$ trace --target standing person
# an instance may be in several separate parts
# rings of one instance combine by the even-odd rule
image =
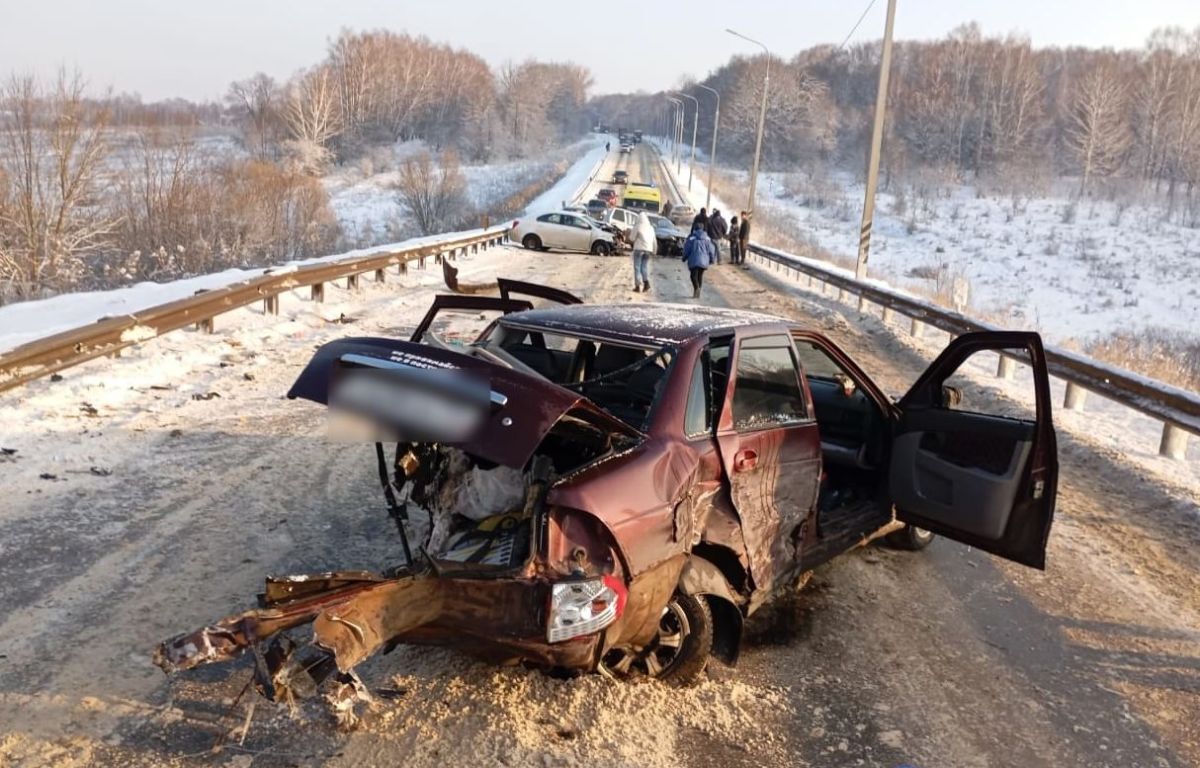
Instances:
[[[665,218],[670,219],[670,215],[673,208],[672,202],[668,199],[663,206],[661,215]]]
[[[721,264],[721,245],[728,233],[728,225],[718,209],[714,209],[712,213],[709,217],[707,231],[714,245],[715,257],[715,264]]]
[[[633,256],[634,292],[649,291],[650,285],[648,277],[648,263],[657,243],[655,230],[647,212],[641,212],[631,233]]]
[[[751,211],[742,211],[741,220],[739,231],[739,252],[740,264],[745,265],[745,259],[748,252],[748,248],[751,229]]]
[[[611,150],[611,146],[610,142],[606,142],[605,149],[606,147],[606,152],[609,152]]]
[[[692,224],[693,228],[698,225],[707,228],[708,220],[708,216],[706,208],[702,207],[693,220]]]
[[[693,287],[693,298],[699,298],[705,270],[715,261],[715,248],[704,227],[698,224],[692,227],[692,231],[684,246],[684,254],[683,258],[689,269],[691,282]]]
[[[733,216],[730,221],[728,235],[730,255],[730,263],[735,265],[740,263],[739,258],[739,246],[740,228],[738,216]]]

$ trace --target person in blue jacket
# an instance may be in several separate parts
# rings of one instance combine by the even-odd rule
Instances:
[[[691,233],[685,242],[683,249],[683,261],[688,265],[693,289],[693,298],[700,298],[700,294],[705,270],[716,261],[716,253],[715,246],[708,234],[703,224],[697,223],[693,225]]]

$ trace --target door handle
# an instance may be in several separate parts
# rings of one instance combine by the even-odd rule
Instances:
[[[757,453],[752,449],[744,449],[735,454],[734,461],[734,472],[745,472],[754,469],[757,464]]]

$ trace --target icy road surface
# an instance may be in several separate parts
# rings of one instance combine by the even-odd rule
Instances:
[[[739,668],[710,667],[710,679],[691,689],[611,682],[595,676],[559,681],[535,671],[489,666],[448,651],[403,647],[358,669],[382,699],[364,728],[338,733],[318,701],[294,712],[260,701],[248,711],[250,660],[166,678],[150,662],[150,650],[163,638],[250,606],[267,573],[382,567],[395,560],[399,546],[380,498],[371,447],[328,444],[320,407],[280,397],[316,345],[343,335],[404,334],[417,322],[440,282],[432,269],[364,285],[358,296],[327,286],[325,305],[285,296],[278,319],[247,308],[218,319],[215,337],[183,332],[152,341],[119,360],[101,360],[0,396],[0,446],[18,449],[0,463],[0,765],[440,766],[444,765],[631,766],[1191,766],[1200,764],[1200,584],[1195,554],[1200,543],[1194,492],[1153,478],[1060,430],[1062,469],[1059,509],[1045,573],[1029,571],[940,539],[916,555],[869,546],[820,568],[807,588],[776,602],[750,622]],[[935,352],[829,299],[800,291],[758,269],[744,272],[725,265],[709,271],[707,301],[801,317],[845,346],[890,392],[902,392]],[[651,295],[631,294],[627,259],[502,249],[459,262],[461,280],[477,283],[502,275],[570,288],[593,302],[690,301],[686,273],[675,259],[654,259]],[[999,402],[1005,397],[982,379],[970,402]],[[654,165],[641,152],[620,162],[650,175]]]

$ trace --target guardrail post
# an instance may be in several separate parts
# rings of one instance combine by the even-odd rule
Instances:
[[[471,247],[471,252],[473,255],[478,254],[479,250],[479,244],[477,243],[473,243]]]
[[[202,319],[197,322],[195,327],[197,331],[208,334],[211,334],[215,332],[215,327],[214,318],[210,317]]]
[[[914,317],[911,319],[910,334],[915,338],[920,338],[923,332],[924,324],[918,318]]]
[[[1067,381],[1064,399],[1064,408],[1068,410],[1082,411],[1086,397],[1087,391],[1083,388],[1073,382]]]
[[[386,282],[386,276],[385,269],[381,268],[375,270],[375,281],[378,283],[382,283]]]
[[[311,286],[310,295],[311,300],[318,302],[324,302],[324,283],[315,283]]]
[[[272,294],[274,295],[269,295],[264,298],[264,314],[275,315],[279,314],[279,294]]]
[[[1164,422],[1162,436],[1158,453],[1162,456],[1177,460],[1185,460],[1187,451],[1188,433],[1177,425],[1169,422]]]
[[[1012,380],[1014,377],[1016,365],[1016,361],[1012,358],[1000,353],[996,376],[1001,379]]]
[[[444,254],[439,252],[434,254],[435,265],[439,265],[443,262],[444,258]]]
[[[426,268],[425,260],[426,262],[426,257],[423,253],[418,259],[418,265],[421,270]]]
[[[347,279],[347,290],[357,290],[359,287],[359,275],[355,274],[347,276],[346,281]]]
[[[408,274],[407,273],[408,262],[406,258],[405,260],[398,262],[398,270],[399,274],[404,275]]]
[[[887,324],[891,322],[894,316],[894,311],[891,306],[884,305],[882,308],[882,314],[881,318],[883,323]]]

